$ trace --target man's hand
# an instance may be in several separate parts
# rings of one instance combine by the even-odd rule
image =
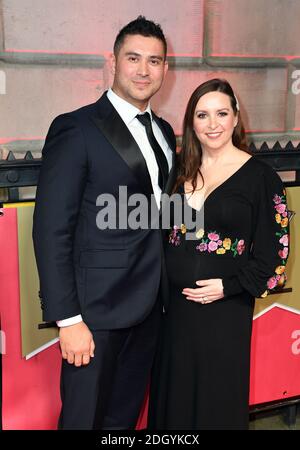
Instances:
[[[222,279],[210,279],[206,280],[200,280],[195,283],[201,287],[193,289],[191,288],[184,288],[182,292],[186,297],[188,301],[189,300],[202,303],[203,304],[210,303],[214,301],[222,299],[224,296]]]
[[[82,365],[86,365],[90,363],[90,358],[94,356],[95,345],[94,343],[93,336],[86,324],[83,322],[82,322],[66,327],[61,327],[59,332],[60,344],[63,359],[67,359],[69,364],[73,364],[78,367]]]

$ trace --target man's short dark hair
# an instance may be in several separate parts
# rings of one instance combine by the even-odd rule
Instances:
[[[116,38],[113,50],[116,57],[118,53],[125,40],[126,36],[131,35],[141,35],[145,37],[154,37],[158,39],[163,43],[164,51],[164,55],[166,58],[167,50],[167,43],[164,34],[160,25],[151,21],[140,15],[134,20],[129,23],[120,30]]]

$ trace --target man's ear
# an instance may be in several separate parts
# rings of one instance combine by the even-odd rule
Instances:
[[[110,53],[108,59],[110,69],[112,74],[115,75],[116,65],[116,58],[114,54],[115,53]]]
[[[168,70],[168,63],[169,62],[165,61],[164,66],[164,78]]]

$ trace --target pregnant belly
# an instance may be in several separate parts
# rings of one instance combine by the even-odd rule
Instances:
[[[185,287],[197,287],[195,284],[197,280],[216,278],[222,278],[225,276],[235,275],[241,266],[241,264],[245,262],[245,258],[240,256],[233,257],[232,255],[218,255],[210,253],[204,253],[187,251],[183,246],[178,247],[170,246],[166,248],[166,264],[168,276],[170,284],[181,289]]]

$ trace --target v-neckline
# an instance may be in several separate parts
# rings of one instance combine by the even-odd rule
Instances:
[[[208,200],[211,196],[228,182],[240,172],[248,163],[250,161],[254,158],[253,157],[252,155],[248,160],[241,165],[237,170],[226,179],[213,189],[207,196],[204,200],[202,206],[203,207]],[[194,209],[188,202],[184,186],[184,183],[182,186],[185,200],[189,206],[193,209]],[[195,209],[198,211],[199,211],[203,208],[201,208],[200,210]]]

